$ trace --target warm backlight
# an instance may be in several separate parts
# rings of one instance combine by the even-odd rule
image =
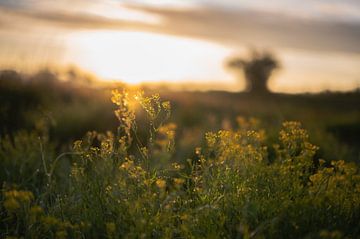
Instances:
[[[116,79],[131,83],[162,81],[195,80],[203,80],[208,82],[209,79],[218,80],[230,79],[230,76],[225,71],[222,66],[222,60],[231,53],[227,48],[204,41],[182,38],[151,33],[128,31],[90,31],[70,34],[67,39],[67,57],[76,64],[85,69],[93,72],[99,76],[106,79]]]

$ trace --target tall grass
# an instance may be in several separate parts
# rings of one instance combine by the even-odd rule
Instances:
[[[11,137],[2,137],[0,145],[0,173],[2,183],[0,233],[2,238],[236,238],[354,238],[360,236],[360,174],[357,165],[334,160],[330,165],[325,160],[315,158],[318,147],[309,142],[308,135],[299,122],[285,122],[276,143],[270,146],[266,136],[266,130],[261,128],[257,120],[238,119],[239,127],[235,130],[224,130],[206,133],[203,147],[194,147],[195,158],[174,162],[176,124],[167,123],[171,109],[170,103],[162,101],[158,95],[146,96],[142,93],[133,94],[114,90],[112,100],[117,107],[115,114],[119,122],[117,132],[96,133],[91,131],[81,140],[74,142],[72,150],[56,157],[54,147],[48,140],[46,126],[32,133],[20,132]],[[136,116],[139,111],[147,115],[147,138],[139,137]]]

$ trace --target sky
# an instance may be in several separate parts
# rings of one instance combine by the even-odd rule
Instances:
[[[345,91],[360,87],[360,0],[272,0],[122,0],[0,0],[0,69],[13,68],[24,71],[30,71],[45,67],[75,65],[106,80],[120,80],[132,84],[147,82],[168,82],[186,85],[207,84],[215,89],[242,90],[245,82],[233,75],[224,66],[224,61],[234,56],[246,57],[251,48],[273,52],[281,62],[281,68],[273,76],[270,82],[270,89],[277,92],[315,92],[327,90]]]

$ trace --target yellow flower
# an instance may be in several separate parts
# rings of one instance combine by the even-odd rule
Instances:
[[[40,206],[34,206],[30,208],[30,214],[34,214],[35,215],[40,214],[44,211],[43,210]]]
[[[185,181],[184,179],[180,178],[175,178],[174,181],[175,184],[179,186],[183,184]]]
[[[32,208],[31,206],[29,213],[30,217],[30,221],[33,223],[37,221],[38,218],[42,215],[43,211],[43,209],[39,206],[33,206]]]
[[[111,233],[115,232],[116,228],[116,227],[115,223],[111,222],[110,223],[106,223],[106,228],[108,232],[113,232]]]
[[[26,203],[27,203],[33,200],[34,198],[34,196],[32,192],[28,191],[23,191],[13,190],[11,191],[5,192],[5,199],[6,197],[8,199],[13,198],[21,202]]]
[[[106,231],[109,238],[113,238],[116,231],[116,227],[115,223],[111,222],[107,223],[106,224]]]
[[[187,214],[182,214],[180,217],[180,219],[184,221],[188,219],[189,217],[189,215]]]
[[[55,237],[55,238],[59,239],[63,239],[67,238],[67,232],[64,230],[60,230],[62,231],[57,231]]]
[[[166,181],[162,179],[158,179],[156,182],[157,187],[161,189],[164,189],[166,186]]]
[[[177,163],[172,163],[172,167],[176,170],[181,170],[179,169],[183,168],[183,166]]]
[[[58,225],[59,224],[59,220],[57,218],[50,216],[45,216],[47,217],[42,217],[42,220],[45,225],[49,227]]]
[[[15,211],[20,208],[20,204],[19,203],[16,199],[12,198],[11,198],[4,200],[4,206],[7,211],[11,212]]]
[[[127,170],[133,166],[133,161],[129,161],[131,160],[124,162],[120,167],[123,169]]]
[[[196,155],[200,155],[201,153],[201,148],[200,147],[196,147],[195,149],[195,153]]]
[[[111,101],[115,104],[120,106],[121,104],[121,103],[123,96],[116,88],[116,90],[112,90],[111,94],[112,93]],[[125,91],[124,94],[126,94]]]
[[[171,105],[169,101],[166,101],[162,102],[162,107],[166,110],[170,110],[171,109]]]

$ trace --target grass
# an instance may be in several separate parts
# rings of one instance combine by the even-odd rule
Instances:
[[[178,124],[168,123],[172,107],[168,101],[163,101],[158,94],[147,96],[142,93],[134,94],[127,92],[113,91],[112,102],[116,105],[115,114],[118,121],[116,128],[104,133],[88,132],[83,139],[74,142],[71,149],[58,154],[57,145],[49,135],[51,127],[45,122],[37,121],[36,129],[32,132],[22,131],[1,138],[0,149],[0,173],[2,185],[0,231],[1,237],[18,238],[219,238],[358,238],[360,234],[360,173],[357,164],[340,160],[323,159],[318,147],[311,142],[308,132],[296,121],[286,121],[279,127],[268,127],[269,123],[249,117],[234,117],[226,123],[206,118],[206,125],[196,133],[201,133],[208,127],[212,127],[213,131],[203,134],[202,139],[193,144],[177,138],[177,131],[186,136],[186,130]],[[271,111],[278,107],[288,107],[287,114],[305,108],[291,109],[291,102],[278,106],[273,98]],[[195,112],[194,118],[187,123],[196,126],[197,117],[211,117],[203,112]],[[210,111],[227,101],[223,97],[223,101],[207,102]],[[251,107],[256,115],[255,100],[239,108]],[[183,148],[192,147],[191,154],[184,153]],[[174,118],[181,117],[181,111],[177,111]],[[221,124],[228,129],[216,130]],[[188,99],[192,104],[201,103]],[[225,109],[220,116],[229,112]]]

